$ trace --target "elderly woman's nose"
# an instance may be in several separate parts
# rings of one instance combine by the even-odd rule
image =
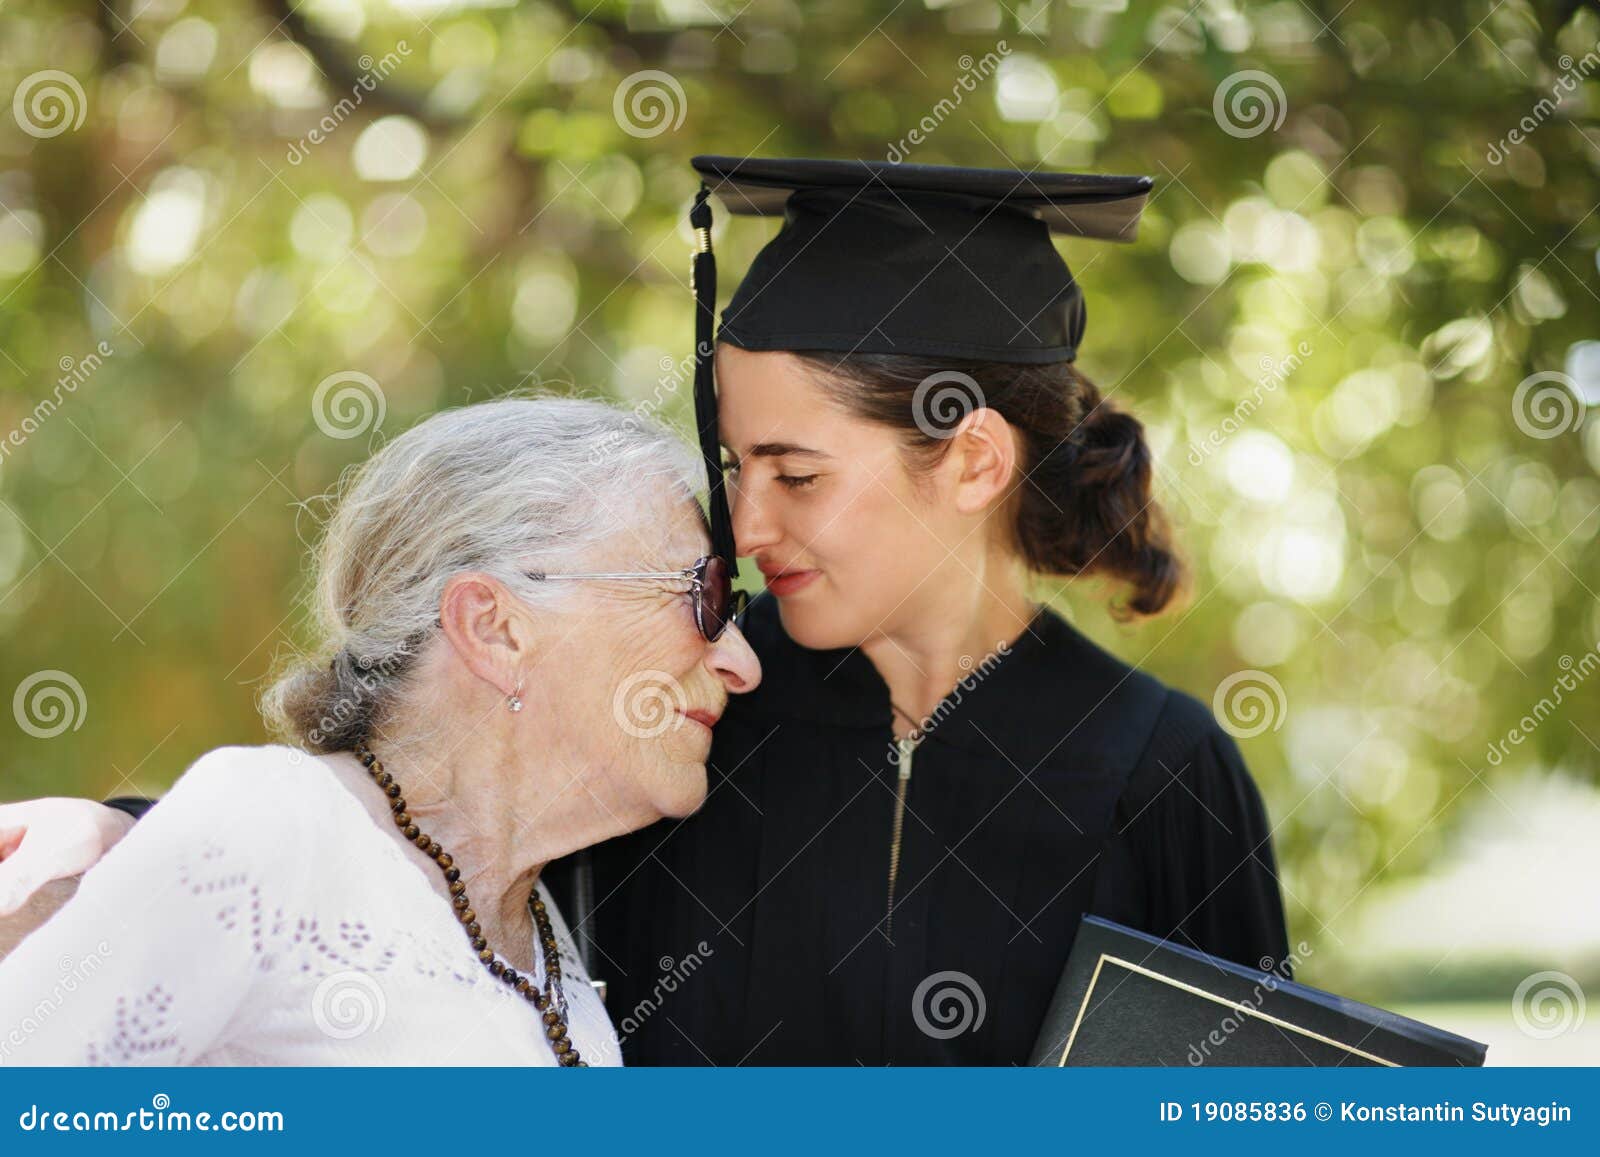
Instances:
[[[732,695],[752,691],[760,683],[761,669],[759,660],[737,626],[730,622],[717,640],[709,645],[706,660],[708,666],[724,683]]]

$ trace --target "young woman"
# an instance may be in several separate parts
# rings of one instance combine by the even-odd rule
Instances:
[[[715,352],[720,439],[728,459],[732,534],[768,582],[742,622],[766,672],[760,690],[731,704],[713,743],[710,798],[699,814],[605,846],[595,862],[595,945],[630,1061],[658,1063],[1025,1063],[1084,913],[1092,912],[1255,967],[1286,969],[1287,937],[1264,806],[1235,746],[1202,703],[1111,656],[1030,595],[1031,576],[1105,575],[1127,588],[1126,613],[1149,616],[1170,605],[1182,571],[1151,495],[1151,457],[1137,419],[1107,403],[1074,365],[1086,318],[1080,290],[1049,239],[1052,229],[1108,239],[1130,238],[1150,180],[908,166],[700,157],[695,166],[732,211],[785,215],[724,312]],[[709,263],[702,255],[695,272],[705,338]],[[667,969],[697,953],[692,977]],[[720,536],[713,470],[713,542]]]
[[[698,813],[601,845],[576,877],[594,962],[629,1063],[1013,1064],[1026,1062],[1084,913],[1094,913],[1249,965],[1287,972],[1287,940],[1265,808],[1235,745],[1200,701],[1111,656],[1030,593],[1033,576],[1102,575],[1126,587],[1125,613],[1152,616],[1173,603],[1183,572],[1151,496],[1152,460],[1137,419],[1105,402],[1074,365],[1086,317],[1079,288],[1051,242],[1052,230],[1105,239],[1130,238],[1150,180],[845,162],[759,161],[697,157],[706,185],[696,206],[702,453],[729,456],[725,498],[720,458],[710,456],[713,550],[752,557],[768,583],[741,623],[765,670],[759,690],[732,699],[714,734],[707,801]],[[733,211],[785,215],[724,312],[714,354],[720,401],[708,407],[714,274],[709,253],[709,189]]]

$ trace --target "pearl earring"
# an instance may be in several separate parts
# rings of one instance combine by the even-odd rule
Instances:
[[[509,698],[507,705],[509,710],[513,713],[520,712],[523,708],[523,702],[520,696],[521,682]]]

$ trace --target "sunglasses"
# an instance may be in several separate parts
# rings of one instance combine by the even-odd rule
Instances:
[[[727,625],[743,612],[748,603],[748,592],[733,589],[728,564],[719,555],[702,556],[691,566],[678,571],[654,572],[609,572],[552,574],[541,572],[525,572],[528,578],[538,581],[567,579],[588,580],[598,579],[613,580],[629,579],[678,580],[689,582],[696,624],[702,635],[709,642],[714,642],[721,636]]]

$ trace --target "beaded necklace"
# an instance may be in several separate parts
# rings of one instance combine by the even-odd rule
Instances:
[[[545,984],[542,992],[527,976],[522,976],[488,946],[452,856],[418,827],[409,813],[399,784],[363,740],[352,749],[373,780],[388,796],[394,820],[406,838],[433,859],[445,876],[455,915],[464,928],[475,954],[491,975],[511,987],[542,1013],[546,1037],[561,1066],[568,1067],[588,1067],[569,1040],[567,1000],[564,993],[557,941],[544,903],[535,890],[529,905],[538,931],[545,967]]]

